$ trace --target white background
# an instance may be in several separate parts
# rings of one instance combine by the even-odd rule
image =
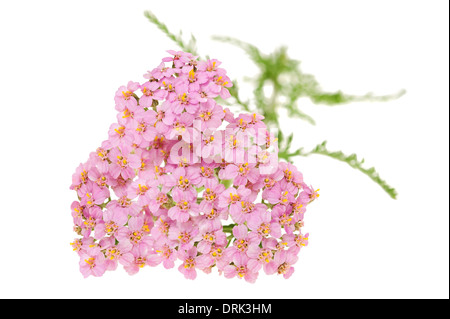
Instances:
[[[0,194],[0,298],[362,298],[449,298],[449,192],[448,1],[164,1],[1,1],[0,12],[1,189]],[[364,175],[337,161],[318,155],[295,160],[307,182],[322,190],[320,199],[308,208],[305,228],[310,234],[310,245],[302,251],[294,274],[289,280],[261,273],[255,285],[213,274],[200,274],[195,281],[187,281],[176,269],[144,268],[136,276],[128,276],[123,269],[106,273],[103,277],[83,279],[78,270],[78,258],[69,245],[73,238],[70,204],[77,197],[69,188],[73,171],[106,138],[109,125],[115,120],[114,95],[117,88],[130,80],[142,82],[144,73],[158,65],[166,49],[179,49],[142,15],[145,10],[151,10],[174,31],[182,30],[187,39],[191,33],[197,36],[199,53],[219,59],[232,79],[253,76],[257,70],[241,49],[211,40],[212,35],[232,36],[251,43],[268,53],[280,45],[287,45],[291,57],[302,61],[302,70],[315,75],[325,90],[361,94],[371,91],[377,94],[389,94],[405,88],[408,94],[397,100],[385,103],[355,103],[332,108],[301,100],[302,110],[316,118],[317,126],[284,117],[280,120],[287,131],[295,131],[295,145],[309,147],[328,139],[330,149],[359,154],[399,191],[398,200],[392,200],[383,190]]]

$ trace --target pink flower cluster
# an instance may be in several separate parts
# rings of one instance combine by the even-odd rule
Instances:
[[[308,234],[302,234],[303,220],[307,205],[319,196],[317,191],[305,184],[301,173],[290,163],[278,162],[276,140],[263,123],[263,117],[257,114],[234,114],[217,103],[218,99],[225,100],[230,96],[228,89],[232,84],[220,62],[214,59],[203,61],[188,53],[169,51],[170,56],[164,58],[159,66],[143,76],[147,79],[144,83],[131,82],[119,88],[114,96],[118,122],[111,125],[108,138],[96,151],[91,153],[87,162],[79,165],[72,177],[71,189],[77,191],[78,199],[71,204],[75,232],[80,235],[70,244],[80,257],[79,266],[83,276],[101,276],[108,270],[115,270],[120,263],[129,274],[136,274],[142,267],[161,264],[168,269],[179,263],[178,269],[188,279],[195,279],[199,269],[209,274],[214,267],[227,278],[238,277],[250,282],[255,281],[261,268],[266,274],[282,274],[286,279],[293,273],[300,249],[308,244]]]

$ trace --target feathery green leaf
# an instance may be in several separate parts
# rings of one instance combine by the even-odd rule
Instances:
[[[396,199],[398,194],[396,190],[390,186],[382,179],[380,177],[374,167],[368,168],[363,168],[364,159],[360,160],[359,161],[356,154],[346,155],[341,151],[333,152],[329,151],[326,147],[326,140],[316,146],[313,150],[307,153],[302,153],[298,155],[307,156],[314,154],[318,154],[328,156],[330,157],[346,163],[353,168],[358,170],[365,174],[384,189],[393,199]]]
[[[181,30],[178,36],[169,31],[168,27],[163,23],[157,19],[157,18],[153,13],[149,11],[145,11],[144,14],[147,19],[152,23],[156,25],[160,30],[180,47],[183,51],[192,53],[192,54],[197,56],[198,54],[196,48],[196,40],[194,36],[192,34],[188,43],[184,43],[186,42],[182,39],[182,34]]]

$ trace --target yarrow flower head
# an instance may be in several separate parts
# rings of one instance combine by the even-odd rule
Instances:
[[[71,244],[73,250],[78,254],[80,271],[84,277],[102,275],[121,266],[132,276],[145,267],[161,265],[167,269],[177,266],[186,279],[196,279],[198,270],[210,274],[214,267],[227,278],[236,278],[254,282],[262,269],[266,275],[278,274],[287,279],[293,274],[300,250],[308,244],[310,234],[302,232],[307,205],[319,197],[318,191],[304,183],[303,176],[293,164],[278,161],[276,139],[268,130],[261,114],[235,114],[218,103],[230,96],[229,88],[233,85],[218,59],[203,60],[189,53],[169,50],[169,56],[163,58],[161,63],[145,75],[143,83],[130,81],[117,90],[114,98],[118,121],[110,126],[107,139],[90,155],[88,161],[76,167],[70,188],[77,193],[78,200],[71,204],[74,230],[78,236]]]

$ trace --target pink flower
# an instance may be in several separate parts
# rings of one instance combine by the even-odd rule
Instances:
[[[185,64],[181,69],[182,73],[189,73],[195,67],[197,67],[198,63],[198,56],[194,56],[190,54],[186,54],[185,52],[185,54],[182,58],[182,59]]]
[[[271,275],[277,271],[277,264],[273,260],[273,253],[271,248],[266,246],[266,242],[264,241],[261,249],[258,245],[251,245],[248,249],[247,254],[250,259],[248,262],[248,268],[254,272],[258,272],[262,267],[266,274]]]
[[[194,168],[196,168],[200,176],[201,181],[199,182],[198,187],[203,186],[205,185],[208,180],[216,180],[214,169],[218,167],[219,166],[215,163],[200,163],[199,165],[195,165]]]
[[[209,209],[211,210],[201,209],[202,210],[204,214],[204,218],[198,221],[198,225],[200,229],[211,229],[216,230],[222,228],[222,220],[227,220],[228,218],[228,214],[227,209],[213,208]]]
[[[186,194],[188,200],[191,201],[197,197],[197,192],[194,187],[198,185],[201,180],[198,170],[191,166],[189,167],[180,167],[176,168],[173,172],[170,180],[167,180],[166,185],[175,186],[179,190]]]
[[[134,153],[139,157],[141,165],[138,169],[138,177],[141,177],[143,173],[153,167],[154,167],[154,158],[149,150],[140,148],[134,149]],[[150,181],[147,182],[151,183]]]
[[[97,148],[95,152],[91,152],[89,156],[89,160],[88,163],[91,163],[92,166],[96,166],[100,171],[100,169],[103,171],[107,171],[109,166],[107,154],[108,150],[106,148],[105,144],[109,143],[109,141],[103,141],[102,146]]]
[[[284,175],[282,170],[278,168],[276,171],[268,175],[267,174],[261,175],[257,182],[253,185],[256,189],[260,189],[264,187],[269,189],[273,187],[275,184],[283,179]]]
[[[70,187],[70,189],[78,191],[82,186],[88,182],[88,172],[91,166],[91,163],[88,163],[84,164],[80,164],[77,168],[75,172],[72,176],[72,183]]]
[[[182,139],[188,143],[192,143],[193,130],[192,125],[194,116],[186,112],[176,116],[172,114],[166,115],[166,119],[173,115],[174,119],[171,125],[172,126],[168,133],[168,138],[173,139],[177,138],[181,135]]]
[[[259,245],[261,240],[254,236],[249,236],[247,226],[243,225],[238,225],[233,228],[232,232],[235,239],[233,242],[233,246],[228,247],[226,251],[226,255],[231,257],[237,254],[246,253],[249,246],[254,244]]]
[[[217,93],[215,93],[209,86],[207,81],[204,85],[201,85],[198,91],[195,91],[191,92],[198,102],[204,103],[217,97]],[[225,110],[224,113],[226,113]]]
[[[200,89],[201,85],[205,83],[209,80],[207,75],[205,73],[201,72],[196,72],[192,69],[185,75],[183,75],[184,79],[187,80],[188,84],[188,88],[189,92],[198,92]]]
[[[160,89],[160,84],[157,82],[146,82],[140,86],[143,95],[140,97],[139,102],[140,106],[148,108],[152,107],[153,101],[156,100],[164,100],[164,99],[167,95],[167,91],[163,90]]]
[[[116,92],[115,96],[116,110],[120,112],[122,112],[127,108],[132,108],[136,106],[137,105],[137,101],[133,94],[133,92],[137,90],[140,86],[139,83],[130,81],[127,85],[128,86],[121,86]]]
[[[246,185],[248,182],[253,183],[257,182],[260,176],[259,171],[255,164],[244,163],[242,164],[231,164],[227,165],[225,169],[221,171],[221,175],[219,177],[222,179],[232,179],[235,186],[236,185]]]
[[[197,235],[196,240],[198,243],[197,248],[200,253],[204,254],[208,254],[213,246],[224,247],[227,243],[226,234],[221,230],[215,230],[209,227],[204,227],[204,229]]]
[[[215,178],[213,179],[208,179],[204,185],[205,189],[203,193],[203,199],[200,205],[200,210],[204,212],[208,212],[217,207],[218,204],[219,196],[225,189],[225,185],[221,184]]]
[[[109,143],[111,147],[111,148],[119,146],[128,145],[130,145],[133,141],[133,132],[129,130],[125,129],[127,128],[121,124],[115,123],[111,125],[108,133],[109,137]]]
[[[215,98],[227,99],[232,82],[217,60],[198,61],[198,57],[186,52],[169,50],[170,56],[163,58],[162,63],[144,76],[148,80],[141,84],[132,81],[118,89],[114,97],[117,121],[110,126],[107,139],[89,157],[87,162],[79,165],[72,177],[71,189],[77,192],[78,199],[70,204],[74,231],[81,237],[70,244],[80,259],[80,270],[84,277],[102,275],[108,270],[115,270],[120,264],[131,276],[147,265],[154,266],[162,263],[164,268],[174,268],[180,258],[179,270],[188,279],[196,279],[198,269],[210,274],[214,269],[228,278],[237,277],[253,283],[262,268],[266,274],[282,273],[286,278],[291,275],[300,249],[308,244],[308,234],[302,235],[303,220],[307,205],[318,197],[318,191],[304,184],[302,175],[293,164],[278,162],[278,151],[275,136],[269,132],[263,121],[264,117],[256,113],[236,115],[216,103]],[[134,92],[139,89],[143,92],[140,97]]]
[[[166,210],[162,207],[169,202],[169,197],[168,199],[167,193],[161,191],[156,187],[152,187],[146,194],[146,195],[148,199],[148,206],[151,212],[156,216],[159,216]]]
[[[249,135],[240,131],[236,133],[232,130],[228,130],[225,132],[224,145],[225,152],[224,155],[224,160],[229,163],[244,163],[249,161],[246,161],[246,156],[248,160],[248,153],[244,148],[249,147],[250,139]]]
[[[126,231],[126,228],[124,226],[128,220],[128,216],[124,214],[119,210],[109,209],[104,212],[101,221],[96,223],[94,230],[96,239],[100,239],[106,236],[106,235],[110,236],[114,236],[120,232]]]
[[[176,92],[175,91],[175,84],[176,78],[171,77],[169,78],[165,78],[161,81],[162,85],[161,89],[166,91],[167,93],[166,97],[166,101],[163,102],[161,106],[163,107],[165,104],[166,108],[164,110],[168,109],[171,104],[171,102],[175,100],[177,96]]]
[[[235,215],[242,211],[242,206],[241,201],[245,201],[251,192],[250,190],[241,185],[238,189],[231,187],[226,190],[220,195],[218,203],[218,207],[221,208],[229,207],[230,214]]]
[[[187,62],[192,58],[192,54],[181,51],[168,50],[166,51],[174,57],[166,57],[161,60],[164,62],[171,62],[173,63],[173,67],[178,68],[182,68],[185,64]]]
[[[100,187],[104,187],[110,184],[112,179],[108,171],[108,169],[109,169],[107,165],[99,165],[98,167],[96,166],[89,169],[88,174],[89,179],[99,186]]]
[[[164,159],[168,161],[166,166],[171,167],[188,167],[192,165],[196,164],[200,162],[200,160],[197,155],[193,152],[193,148],[191,147],[192,143],[189,143],[183,140],[181,140],[171,145],[173,146],[167,153],[166,151],[167,157]]]
[[[149,151],[155,165],[160,166],[165,161],[169,158],[170,151],[176,142],[172,141],[166,139],[164,135],[157,134],[154,139],[152,144],[150,144]]]
[[[149,114],[149,123],[152,123],[153,126],[159,134],[165,134],[173,123],[174,119],[174,117],[166,118],[166,112],[162,110],[162,106],[158,105],[155,112],[153,109],[150,109],[145,112]],[[167,114],[171,114],[170,110]]]
[[[153,142],[157,134],[157,130],[154,126],[150,124],[149,118],[143,116],[137,118],[129,124],[129,130],[128,134],[132,136],[133,143],[143,149],[149,147],[151,142]]]
[[[271,204],[276,204],[280,203],[283,205],[287,205],[294,202],[295,196],[297,189],[292,184],[287,182],[285,179],[281,181],[276,183],[272,188],[268,188],[263,191],[263,199],[267,200]]]
[[[252,134],[257,136],[257,140],[259,145],[266,142],[266,133],[268,132],[264,123],[261,120],[265,118],[261,115],[255,113],[251,114],[243,113],[239,114],[237,118],[233,118],[227,128],[238,129],[244,131],[249,130]]]
[[[80,256],[84,253],[82,250],[83,242],[86,240],[92,239],[92,243],[94,239],[87,237],[89,238],[78,238],[74,239],[74,241],[69,244],[72,246],[72,250],[77,252],[79,255]]]
[[[225,114],[222,107],[216,103],[213,99],[209,99],[204,103],[200,103],[199,112],[197,117],[201,122],[201,130],[210,129],[214,130],[218,128],[222,123],[222,119],[224,118]]]
[[[216,158],[221,155],[222,149],[222,135],[220,131],[212,131],[208,129],[203,131],[197,130],[200,128],[194,127],[193,131],[193,152],[199,157],[206,163],[212,164],[214,162],[210,159]],[[196,125],[198,121],[193,124]]]
[[[231,109],[228,108],[224,109],[225,116],[224,119],[226,122],[233,123],[235,119],[234,114],[229,110]]]
[[[161,258],[158,254],[153,253],[145,246],[136,246],[132,248],[131,253],[133,257],[131,260],[123,260],[124,268],[130,276],[138,273],[138,271],[146,265],[153,266],[157,265],[161,262]]]
[[[168,239],[176,242],[179,248],[183,250],[187,250],[194,246],[194,240],[200,230],[196,226],[192,221],[189,221],[184,223],[177,223],[175,226],[171,227],[168,233]]]
[[[124,179],[120,174],[117,178],[112,180],[110,185],[113,190],[115,195],[121,197],[126,195],[128,186],[131,184],[131,179]],[[112,203],[114,201],[113,199]]]
[[[176,222],[172,220],[172,219],[165,215],[161,215],[155,222],[154,226],[151,230],[151,235],[154,239],[156,243],[157,242],[161,240],[165,243],[165,239],[167,239],[168,233],[171,227],[173,227],[176,223]]]
[[[184,82],[178,82],[175,87],[175,93],[174,100],[170,102],[170,107],[173,113],[177,114],[181,114],[183,110],[191,114],[195,114],[198,109],[198,100],[194,99],[196,98],[190,94],[189,89],[188,83]]]
[[[89,237],[91,233],[94,229],[98,222],[101,222],[102,218],[102,210],[97,206],[92,206],[94,207],[86,208],[83,211],[83,218],[84,216],[82,223],[78,226],[81,228],[80,233],[84,237]]]
[[[88,207],[91,207],[95,205],[99,205],[103,204],[106,199],[110,196],[110,193],[108,189],[104,187],[101,187],[94,183],[87,183],[81,187],[79,192],[81,199],[81,205]]]
[[[119,124],[128,127],[138,118],[142,118],[146,114],[145,110],[141,107],[137,105],[131,105],[133,106],[125,107],[123,111],[123,112],[118,113],[116,116],[117,119]]]
[[[233,265],[229,265],[224,268],[224,274],[226,278],[232,278],[236,276],[240,279],[244,278],[247,282],[254,283],[258,276],[258,272],[254,272],[248,267],[249,257],[245,254],[238,253],[233,256]]]
[[[292,216],[292,208],[293,207],[284,205],[278,204],[273,207],[271,214],[272,214],[272,220],[276,222],[289,234],[293,233],[294,230],[295,232],[295,223],[299,220]]]
[[[105,261],[107,270],[115,270],[119,263],[127,265],[132,261],[134,257],[131,253],[132,246],[129,241],[124,240],[116,245],[114,237],[109,237],[101,240],[100,243],[101,248],[105,251],[105,257],[106,257]]]
[[[164,62],[161,62],[159,66],[151,71],[151,75],[156,79],[159,80],[170,77],[174,74],[176,70],[165,66]]]
[[[290,249],[294,254],[298,254],[301,249],[302,248],[307,246],[309,241],[309,232],[304,235],[300,232],[299,234],[288,234],[282,237],[288,243],[286,244],[290,247],[289,251]]]
[[[138,179],[133,181],[130,185],[127,190],[127,197],[131,200],[138,198],[137,203],[136,201],[137,206],[142,207],[146,206],[148,205],[150,201],[149,197],[145,196],[146,194],[149,190],[152,184],[156,184],[153,181],[147,182],[148,181],[142,178],[138,178]]]
[[[260,203],[256,203],[256,204],[251,201],[246,200],[242,200],[240,203],[240,209],[233,209],[233,210],[230,214],[234,222],[241,224],[246,222],[250,220],[248,219],[254,214],[263,213],[267,211],[267,206],[264,204]]]
[[[103,275],[106,270],[106,267],[105,258],[102,252],[98,254],[94,255],[83,254],[80,256],[80,260],[79,264],[80,268],[80,271],[85,278],[91,275],[95,277],[98,277]]]
[[[276,263],[277,270],[276,270],[278,274],[282,274],[285,279],[287,279],[293,274],[294,270],[294,269],[293,265],[297,262],[298,258],[296,254],[295,254],[291,251],[282,250],[275,253],[274,259],[275,265]]]
[[[291,204],[292,210],[291,212],[293,216],[293,219],[296,223],[303,220],[305,212],[306,212],[306,204],[302,204],[301,197],[299,196],[294,203]]]
[[[134,169],[138,169],[141,165],[140,158],[136,154],[132,154],[130,148],[124,145],[120,148],[113,148],[108,155],[111,162],[110,173],[113,178],[118,178],[120,174],[124,179],[134,178],[135,174]]]
[[[221,62],[215,59],[209,59],[211,60],[203,61],[199,61],[198,64],[198,70],[204,72],[208,75],[209,78],[213,78],[216,75],[225,75],[226,71],[222,68],[218,68],[221,64]]]
[[[196,268],[197,250],[194,246],[188,250],[179,250],[178,253],[178,258],[183,262],[178,268],[179,271],[183,274],[186,279],[195,279],[197,275],[195,268]]]
[[[168,212],[168,216],[173,220],[180,222],[186,222],[192,216],[198,216],[199,210],[198,204],[192,202],[192,198],[185,192],[183,192],[177,188],[172,191],[173,199],[175,201],[176,205],[170,208]]]
[[[308,204],[316,199],[321,195],[317,193],[321,190],[320,189],[314,190],[313,186],[309,187],[304,183],[302,184],[303,188],[303,192],[300,193],[300,201],[305,204]]]
[[[121,196],[117,199],[111,200],[106,206],[107,209],[112,210],[117,210],[120,214],[128,216],[128,215],[135,216],[140,212],[142,208],[137,202],[133,201],[127,197],[127,191],[128,187],[121,190],[120,194],[116,193],[117,196]]]
[[[73,201],[71,205],[71,209],[72,213],[73,221],[75,225],[80,226],[82,223],[83,216],[83,212],[85,208],[85,206],[83,206],[77,201]]]
[[[222,99],[226,99],[230,97],[231,95],[228,90],[227,88],[232,86],[231,80],[225,75],[220,75],[222,76],[214,76],[212,80],[209,85],[212,91],[218,94]]]
[[[248,228],[253,232],[249,235],[254,236],[260,240],[265,237],[271,236],[275,238],[281,237],[282,233],[280,224],[275,221],[272,221],[271,213],[268,211],[259,211],[254,213],[248,218],[247,223]]]
[[[285,178],[287,182],[292,183],[296,186],[301,183],[303,183],[303,176],[293,164],[284,162],[280,162],[279,164],[279,168],[283,171],[284,175]]]
[[[170,247],[167,243],[167,241],[161,238],[161,239],[155,242],[155,250],[161,257],[164,268],[169,269],[174,267],[175,266],[175,262],[177,259],[177,250],[174,250],[176,249]]]
[[[128,221],[128,228],[126,232],[117,233],[116,238],[120,241],[124,240],[128,240],[134,247],[144,247],[149,250],[152,246],[152,239],[148,236],[151,230],[145,225],[143,217],[137,216],[139,217],[131,217]]]

